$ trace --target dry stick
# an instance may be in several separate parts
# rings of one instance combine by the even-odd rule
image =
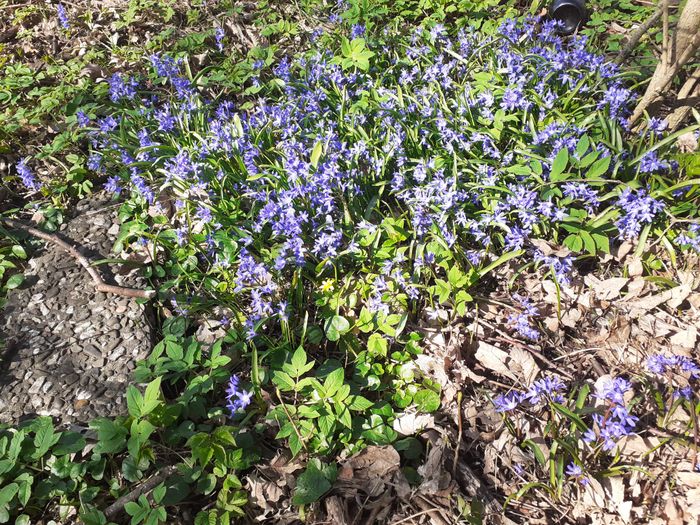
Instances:
[[[661,5],[663,13],[662,26],[662,51],[661,62],[663,67],[667,69],[672,60],[671,53],[675,54],[675,50],[671,50],[676,46],[670,46],[669,39],[669,0],[662,0],[662,5]]]
[[[632,115],[628,120],[628,124],[632,125],[640,118],[647,107],[659,99],[667,87],[673,80],[678,71],[689,61],[700,46],[700,33],[697,33],[689,43],[680,58],[671,65],[665,75],[661,78],[659,83],[653,90],[649,90],[644,95]]]
[[[688,78],[686,82],[677,94],[677,101],[694,98],[696,96],[700,96],[700,67],[698,67]],[[676,108],[671,114],[666,117],[666,121],[670,130],[674,131],[681,123],[686,116],[694,107],[691,103]]]
[[[630,34],[628,42],[627,42],[614,61],[618,64],[622,63],[632,52],[642,37],[661,17],[663,13],[663,10],[660,6],[646,21]]]
[[[457,404],[458,426],[458,433],[456,445],[455,450],[455,454],[453,459],[452,472],[452,478],[455,479],[462,439],[463,430],[462,411],[462,399],[463,397],[461,389],[457,394]]]
[[[95,286],[95,290],[99,292],[109,293],[126,297],[150,299],[156,295],[156,290],[143,290],[106,284],[97,271],[90,263],[77,249],[54,234],[47,233],[12,219],[0,218],[0,222],[5,224],[12,228],[24,231],[33,236],[51,243],[59,247],[74,257],[78,262],[88,273],[92,279]]]
[[[127,494],[121,497],[114,503],[105,509],[104,513],[107,518],[110,519],[117,515],[122,510],[126,504],[137,500],[140,496],[149,492],[159,485],[162,482],[173,475],[177,472],[177,467],[173,465],[164,468],[151,478]]]

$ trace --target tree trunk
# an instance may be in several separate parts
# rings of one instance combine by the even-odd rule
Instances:
[[[662,57],[646,90],[629,120],[630,124],[636,122],[650,105],[660,99],[675,76],[685,64],[689,62],[700,47],[700,0],[688,0],[680,15],[676,29],[670,37],[665,33]],[[667,2],[664,8],[668,8]]]

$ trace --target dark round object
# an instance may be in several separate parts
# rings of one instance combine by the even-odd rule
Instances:
[[[583,21],[586,15],[585,4],[585,0],[554,0],[550,8],[550,16],[554,19],[560,20],[563,24],[560,32],[564,34],[570,34],[574,32]]]

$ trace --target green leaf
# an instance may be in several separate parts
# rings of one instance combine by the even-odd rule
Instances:
[[[38,459],[44,456],[49,450],[60,438],[60,434],[56,434],[54,431],[53,424],[51,418],[45,416],[37,419],[39,426],[36,431],[34,441],[35,451],[32,455],[32,458]]]
[[[586,179],[598,179],[601,175],[605,174],[608,170],[611,161],[611,157],[607,156],[598,160],[594,163],[592,165],[586,174]]]
[[[355,411],[364,411],[372,407],[375,404],[364,397],[359,395],[351,395],[348,399],[349,403],[348,408]]]
[[[377,356],[386,357],[388,352],[388,342],[382,335],[377,333],[373,333],[368,340],[367,347],[370,355],[375,357]]]
[[[563,244],[567,247],[574,252],[580,252],[583,247],[583,240],[579,235],[575,234],[571,234],[564,239]]]
[[[124,506],[124,508],[127,513],[128,514],[133,517],[139,516],[143,514],[143,510],[142,508],[138,503],[134,502],[127,502]]]
[[[439,408],[440,404],[440,396],[435,391],[427,389],[422,389],[417,392],[414,396],[414,401],[420,410],[424,412],[434,412]]]
[[[274,371],[272,378],[273,383],[282,391],[291,391],[295,389],[296,382],[286,372],[278,371]]]
[[[139,418],[142,413],[143,397],[140,391],[134,385],[129,385],[127,388],[126,399],[127,397],[127,406],[129,414],[130,415],[135,418]]]
[[[21,259],[25,259],[28,257],[27,256],[26,252],[22,246],[18,245],[13,245],[11,250],[13,255]]]
[[[339,315],[335,315],[326,321],[325,330],[327,338],[331,341],[338,341],[342,335],[348,332],[350,328],[350,324],[347,319]]]
[[[165,495],[166,491],[166,489],[165,485],[161,483],[160,485],[153,490],[153,494],[154,500],[156,503],[160,503]]]
[[[153,411],[157,406],[161,404],[160,398],[161,376],[157,376],[152,382],[147,385],[144,395],[143,401],[143,405],[141,409],[141,415],[142,417]]]
[[[314,463],[310,462],[307,468],[297,479],[297,482],[292,500],[293,504],[301,506],[312,503],[318,500],[327,492],[332,488],[332,484],[321,469],[319,469]]]
[[[568,177],[562,175],[568,164],[569,158],[568,148],[562,148],[557,154],[554,160],[552,165],[552,169],[550,175],[550,181],[554,182],[566,179]]]
[[[150,436],[155,431],[155,426],[146,420],[133,420],[131,427],[130,437],[127,443],[127,447],[131,456],[138,460],[140,456],[140,452],[142,448],[147,442]]]
[[[5,285],[5,286],[9,291],[18,287],[23,283],[24,279],[24,275],[20,274],[13,274],[7,281]]]
[[[0,507],[7,506],[17,493],[19,489],[19,485],[16,483],[10,483],[0,490]]]
[[[32,489],[32,485],[34,481],[34,477],[30,473],[25,472],[16,477],[14,481],[19,485],[19,488],[17,496],[19,501],[22,506],[26,506],[29,501],[31,495]]]
[[[60,435],[60,438],[52,451],[54,455],[59,456],[80,452],[86,447],[86,440],[80,433],[74,432],[65,432]]]
[[[327,397],[332,397],[340,388],[344,382],[344,371],[342,368],[338,368],[329,373],[324,382],[323,387],[325,391]]]
[[[109,419],[105,418],[99,418],[90,422],[90,428],[97,430],[98,436],[98,442],[93,451],[98,454],[114,454],[122,451],[126,445],[126,438],[128,431],[123,425],[116,423]]]
[[[313,167],[317,169],[319,160],[323,151],[323,142],[319,141],[315,145],[311,155],[310,162]]]

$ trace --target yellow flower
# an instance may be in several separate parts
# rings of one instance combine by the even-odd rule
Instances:
[[[334,289],[334,281],[331,279],[326,279],[321,285],[321,291],[325,293],[326,292],[333,291]]]

